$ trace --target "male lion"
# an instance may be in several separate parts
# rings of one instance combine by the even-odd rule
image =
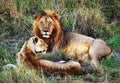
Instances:
[[[74,61],[70,61],[65,63],[51,62],[53,61],[43,60],[39,60],[38,57],[39,53],[41,54],[45,54],[45,53],[47,49],[47,45],[43,40],[36,36],[33,36],[35,37],[31,37],[28,41],[26,41],[21,49],[21,51],[16,54],[16,58],[18,66],[26,66],[30,68],[31,69],[35,69],[42,70],[46,72],[54,72],[62,74],[72,74],[74,73],[79,74],[84,72],[85,70],[85,69],[81,67],[79,63]]]
[[[68,32],[64,31],[62,27],[60,25],[59,21],[58,16],[55,12],[47,10],[45,10],[40,12],[36,14],[35,13],[33,24],[33,34],[37,35],[37,36],[45,41],[48,45],[48,49],[47,51],[55,52],[59,50],[63,50],[62,51],[67,53],[68,56],[80,59],[82,55],[83,58],[86,53],[88,58],[89,56],[92,60],[91,61],[91,63],[95,65],[95,67],[99,67],[98,66],[99,59],[108,55],[112,52],[111,48],[108,46],[106,42],[100,39],[96,39],[89,37],[73,32]],[[86,59],[85,57],[84,60]]]

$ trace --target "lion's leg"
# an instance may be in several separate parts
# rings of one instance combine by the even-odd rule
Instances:
[[[98,56],[96,52],[96,51],[100,51],[95,49],[97,48],[94,47],[94,45],[90,47],[89,54],[91,58],[91,65],[95,67],[96,68],[100,67],[99,66],[99,61],[97,56]]]
[[[90,49],[89,53],[90,51],[91,61],[90,63],[92,67],[94,72],[100,72],[98,73],[102,72],[102,69],[99,63],[99,61],[96,54],[94,53],[94,49]]]
[[[100,59],[110,54],[111,52],[111,48],[106,44],[107,43],[102,40],[98,39],[96,39],[93,44],[90,48],[89,53],[92,59],[91,62],[91,64],[95,64],[94,65],[97,69],[101,70],[101,68],[99,64],[99,59]]]
[[[93,44],[91,49],[94,54],[95,54],[97,58],[101,59],[101,58],[106,56],[110,54],[112,52],[111,48],[107,45],[107,43],[100,39],[96,39]]]
[[[111,48],[108,46],[107,43],[100,39],[97,39],[94,41],[93,45],[90,47],[90,51],[89,52],[91,56],[93,58],[93,61],[92,62],[95,62],[97,64],[96,62],[99,62],[98,59],[100,59],[108,55],[111,53]],[[97,61],[95,62],[95,61]]]
[[[96,57],[92,57],[91,64],[92,65],[96,68],[98,68],[99,64],[99,62],[97,58]]]
[[[99,61],[96,56],[97,56],[94,51],[93,47],[91,47],[89,52],[91,59],[91,65],[97,68],[98,68],[99,62]]]

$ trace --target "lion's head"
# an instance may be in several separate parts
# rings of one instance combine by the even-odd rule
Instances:
[[[44,16],[40,18],[42,19],[39,20],[40,25],[39,23],[39,28],[42,35],[42,37],[47,38],[49,38],[52,33],[52,32],[54,28],[54,23],[52,19],[48,16]]]
[[[33,37],[32,37],[27,41],[27,45],[35,54],[40,53],[45,54],[48,46],[43,40],[36,36]]]
[[[33,25],[34,29],[33,27],[33,33],[38,36],[43,38],[47,38],[54,37],[57,35],[58,35],[58,34],[60,31],[61,30],[58,19],[58,15],[54,12],[49,10],[45,10],[43,11],[42,11],[34,15],[34,20]]]

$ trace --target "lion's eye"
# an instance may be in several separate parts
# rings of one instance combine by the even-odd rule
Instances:
[[[43,26],[44,26],[43,22],[40,22],[40,25]]]
[[[53,25],[52,24],[52,22],[49,22],[49,26]]]

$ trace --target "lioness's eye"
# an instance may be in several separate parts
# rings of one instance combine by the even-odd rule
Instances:
[[[33,39],[33,43],[36,44],[38,42],[38,38],[34,38],[36,39]]]

